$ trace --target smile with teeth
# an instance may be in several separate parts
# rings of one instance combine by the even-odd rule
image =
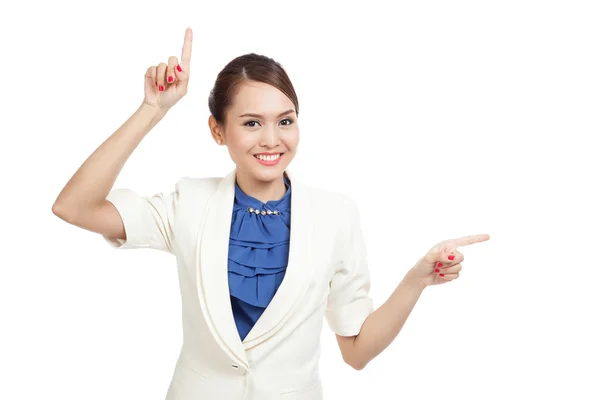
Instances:
[[[260,155],[255,155],[254,157],[262,161],[271,162],[278,160],[280,158],[281,154],[270,155],[266,155],[258,154]]]

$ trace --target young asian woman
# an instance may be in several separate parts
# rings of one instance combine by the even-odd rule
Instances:
[[[284,69],[273,59],[252,53],[235,58],[220,71],[209,97],[209,128],[216,145],[226,147],[236,167],[224,177],[180,178],[172,193],[143,196],[129,189],[111,189],[122,166],[143,138],[188,91],[193,32],[187,28],[180,61],[175,57],[147,69],[144,100],[137,111],[85,162],[61,192],[53,208],[54,213],[70,223],[98,233],[115,249],[149,248],[167,252],[176,256],[183,309],[183,343],[165,399],[169,400],[216,399],[323,399],[319,369],[320,339],[324,319],[336,336],[344,361],[356,369],[361,369],[393,342],[425,287],[458,279],[464,258],[458,247],[490,239],[488,235],[474,235],[438,243],[412,267],[386,302],[376,309],[370,296],[370,279],[358,208],[348,195],[314,187],[298,179],[289,166],[296,153],[299,141],[298,98]]]

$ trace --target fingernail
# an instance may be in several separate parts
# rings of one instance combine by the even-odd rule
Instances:
[[[162,85],[159,86],[159,91],[164,91],[164,86]]]
[[[436,264],[436,267],[442,267],[443,265],[443,263],[439,262]]]
[[[449,255],[448,258],[450,260],[454,260],[455,256],[456,255]]]
[[[169,83],[173,82],[173,77],[171,76],[168,77],[168,81]]]
[[[440,271],[440,270],[436,268],[435,271],[436,273]]]
[[[158,84],[159,83],[155,82],[155,85],[158,86]]]
[[[441,273],[438,275],[442,277],[445,275],[442,273]]]
[[[181,69],[180,65],[176,65],[178,66],[176,67],[179,72],[182,72],[182,67]]]

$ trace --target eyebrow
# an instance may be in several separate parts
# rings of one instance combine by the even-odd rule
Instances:
[[[259,114],[251,113],[246,113],[239,116],[240,117],[250,117],[263,118],[263,116]],[[293,108],[288,110],[283,112],[278,115],[277,117],[280,117],[290,113],[294,112]]]

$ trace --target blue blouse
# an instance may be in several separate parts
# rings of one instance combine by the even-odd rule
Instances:
[[[285,194],[280,200],[263,203],[259,200],[246,194],[235,183],[235,197],[231,224],[228,259],[228,279],[231,303],[235,321],[241,340],[243,340],[267,307],[283,280],[288,262],[291,213],[291,186],[288,178],[284,174],[284,180],[287,190]],[[248,211],[248,206],[258,211],[279,210],[280,214],[263,215]]]

